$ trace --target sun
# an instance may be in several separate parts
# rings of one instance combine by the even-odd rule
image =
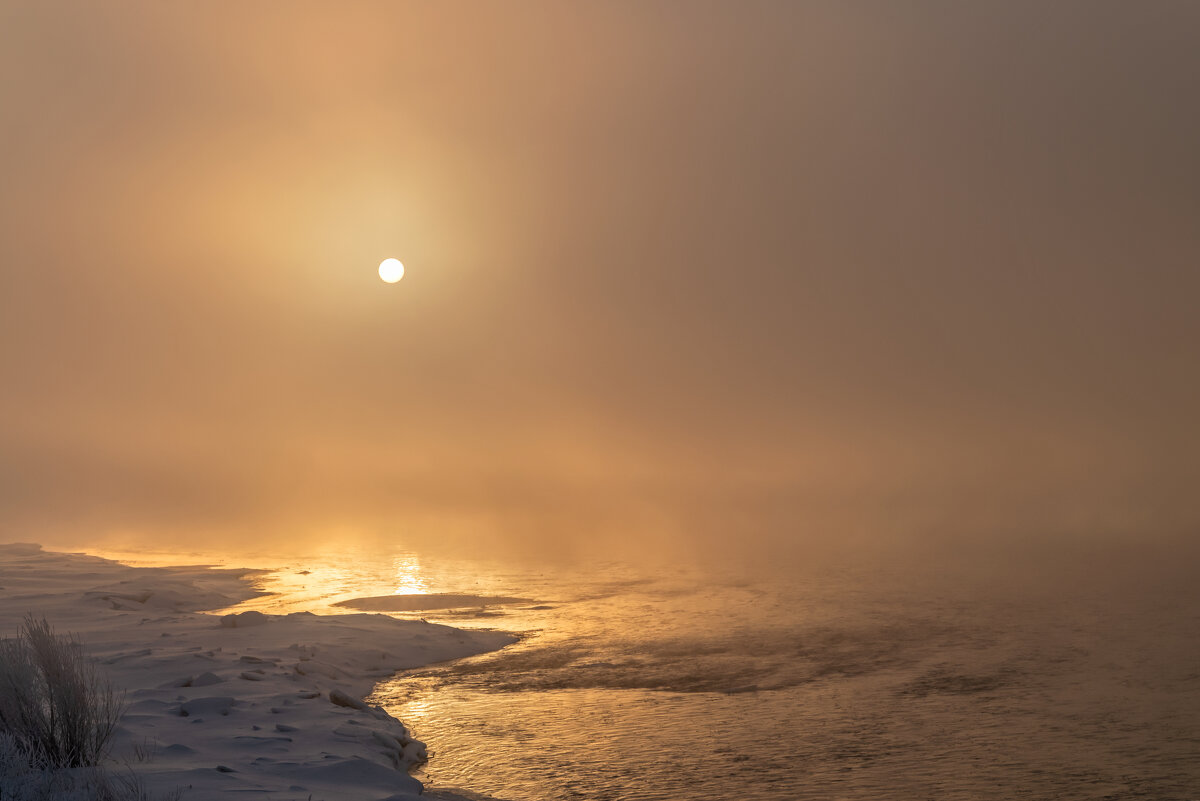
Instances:
[[[404,276],[405,270],[403,264],[398,260],[394,258],[387,258],[380,263],[378,270],[380,276],[382,280],[388,283],[396,283]]]

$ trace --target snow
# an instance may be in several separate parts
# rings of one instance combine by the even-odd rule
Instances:
[[[314,615],[304,612],[276,616],[253,611],[222,615],[205,612],[229,607],[258,594],[249,581],[257,572],[206,567],[138,568],[87,555],[46,552],[34,544],[0,544],[0,636],[13,636],[26,613],[46,617],[58,632],[76,634],[116,686],[126,693],[127,709],[113,743],[111,759],[128,765],[152,794],[187,788],[183,797],[193,801],[252,796],[267,801],[398,801],[416,797],[423,788],[406,771],[425,757],[425,748],[400,721],[362,701],[378,681],[402,670],[485,652],[510,644],[516,638],[500,632],[466,631],[419,621],[398,620],[381,614]]]

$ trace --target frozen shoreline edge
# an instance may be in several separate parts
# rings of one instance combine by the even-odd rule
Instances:
[[[84,554],[47,551],[34,544],[0,544],[0,634],[11,635],[26,612],[46,617],[60,633],[74,633],[103,665],[116,687],[127,692],[128,708],[111,751],[115,762],[128,761],[153,793],[185,787],[184,799],[214,799],[249,791],[269,801],[397,801],[417,797],[423,787],[406,772],[425,752],[400,721],[364,702],[379,681],[401,671],[498,649],[516,640],[501,632],[470,631],[376,614],[315,615],[303,612],[280,616],[250,612],[221,617],[206,610],[224,609],[261,594],[246,580],[265,571],[194,566],[142,568]]]

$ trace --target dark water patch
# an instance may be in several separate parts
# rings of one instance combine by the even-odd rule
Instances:
[[[707,638],[611,639],[601,643],[587,637],[556,642],[536,641],[475,659],[409,672],[410,677],[430,680],[436,684],[464,684],[491,692],[515,692],[529,690],[596,689],[658,690],[685,693],[739,693],[777,690],[833,678],[857,677],[918,665],[940,629],[925,625],[896,625],[849,630],[780,628],[711,635]]]
[[[924,697],[934,694],[968,695],[992,693],[1014,685],[1019,681],[1022,675],[1020,671],[1010,667],[1005,667],[989,672],[964,672],[948,666],[937,666],[905,685],[899,690],[899,694],[915,697]]]
[[[441,594],[399,594],[358,598],[337,602],[333,606],[380,612],[424,611],[498,605],[530,603],[530,599],[511,597],[440,593]]]

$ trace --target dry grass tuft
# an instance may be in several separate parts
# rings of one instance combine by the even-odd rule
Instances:
[[[0,733],[8,734],[34,767],[51,769],[93,766],[100,763],[122,712],[122,704],[109,683],[98,677],[94,663],[85,656],[79,642],[72,637],[55,634],[46,620],[28,615],[16,637],[0,639]]]

